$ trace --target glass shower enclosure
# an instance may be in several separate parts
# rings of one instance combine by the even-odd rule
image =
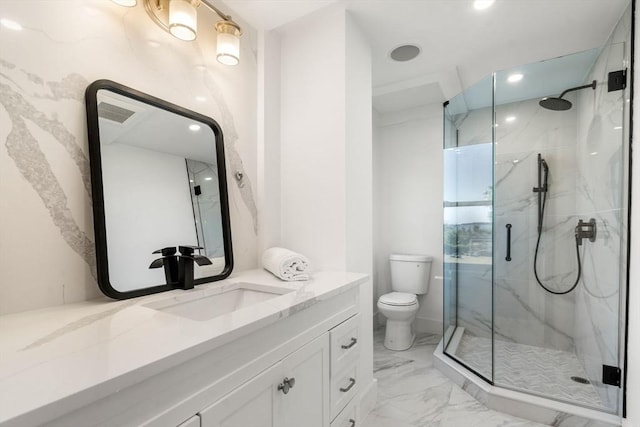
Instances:
[[[622,398],[621,379],[626,278],[629,142],[629,88],[625,87],[630,54],[630,8],[603,47],[494,73],[444,104],[444,352],[493,385],[616,414],[621,412]]]

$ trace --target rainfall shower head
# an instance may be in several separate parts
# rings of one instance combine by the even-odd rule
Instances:
[[[563,111],[568,110],[572,107],[572,103],[570,101],[560,98],[546,97],[539,101],[539,105],[546,109],[556,111]]]
[[[595,90],[596,86],[596,80],[593,80],[591,84],[576,87],[565,90],[559,97],[546,97],[539,101],[539,105],[546,109],[557,111],[562,111],[569,110],[572,106],[571,102],[562,98],[566,93],[587,88],[591,88]]]

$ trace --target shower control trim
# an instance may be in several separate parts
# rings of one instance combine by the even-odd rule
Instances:
[[[582,245],[582,239],[589,239],[590,242],[595,242],[596,240],[597,230],[596,221],[593,217],[588,222],[584,222],[581,218],[578,223],[575,229],[575,237],[578,245]]]

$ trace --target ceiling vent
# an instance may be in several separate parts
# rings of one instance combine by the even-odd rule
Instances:
[[[98,116],[105,119],[121,124],[122,124],[132,116],[136,113],[135,112],[103,101],[98,104]]]
[[[390,56],[393,60],[401,62],[412,60],[420,54],[420,49],[417,45],[408,44],[397,47],[390,52]]]

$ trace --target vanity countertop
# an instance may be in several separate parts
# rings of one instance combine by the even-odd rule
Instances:
[[[283,282],[264,270],[252,270],[233,274],[223,281],[201,285],[192,290],[178,290],[121,301],[101,298],[79,303],[7,315],[0,317],[0,424],[7,423],[23,415],[36,412],[49,419],[83,406],[273,323],[311,305],[347,291],[366,281],[368,276],[362,274],[339,272],[315,272],[311,280],[304,282]],[[194,320],[145,307],[149,303],[173,297],[177,299],[195,296],[206,297],[236,283],[251,283],[289,288],[293,291],[266,301],[206,321]]]

